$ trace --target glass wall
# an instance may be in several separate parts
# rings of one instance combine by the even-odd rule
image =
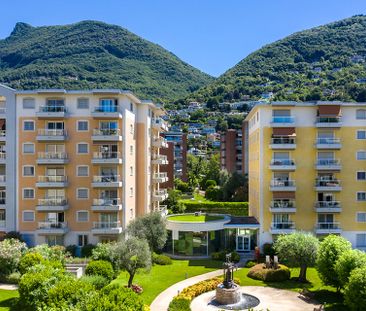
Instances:
[[[178,236],[178,240],[174,240],[174,255],[197,256],[207,256],[207,232],[179,232]]]

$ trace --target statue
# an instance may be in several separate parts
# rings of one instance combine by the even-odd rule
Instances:
[[[231,253],[230,253],[226,255],[226,261],[223,265],[224,275],[224,279],[223,284],[224,288],[229,289],[234,287],[233,276],[233,271],[235,267],[235,266],[231,261]]]

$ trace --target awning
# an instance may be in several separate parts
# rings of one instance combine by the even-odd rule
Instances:
[[[295,199],[295,192],[273,192],[273,199]]]
[[[296,136],[296,131],[294,127],[290,127],[286,128],[273,128],[273,136]]]
[[[232,228],[251,229],[259,229],[260,227],[260,225],[258,221],[255,217],[251,216],[231,216],[231,221],[225,224],[224,223],[224,228]]]
[[[340,116],[341,114],[341,106],[339,105],[320,105],[319,104],[318,109],[319,116],[323,117],[324,116]]]

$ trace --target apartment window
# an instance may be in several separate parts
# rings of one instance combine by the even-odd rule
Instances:
[[[362,233],[360,234],[356,234],[356,247],[366,247],[366,233]]]
[[[80,247],[87,245],[88,245],[88,235],[78,235],[78,241],[77,245]]]
[[[23,153],[26,154],[34,154],[35,147],[33,143],[24,143],[23,146]]]
[[[77,109],[89,109],[89,99],[87,98],[78,98],[77,101]]]
[[[89,218],[89,214],[88,211],[77,211],[77,221],[80,222],[88,222]]]
[[[357,212],[357,222],[366,222],[366,212]]]
[[[133,134],[134,132],[134,128],[133,124],[130,124],[130,133]]]
[[[89,125],[88,127],[89,123],[90,122],[83,120],[79,120],[81,121],[77,121],[77,131],[88,131]]]
[[[23,221],[26,222],[33,222],[35,218],[35,216],[34,211],[23,211]]]
[[[366,119],[366,110],[364,109],[360,109],[356,110],[356,119],[362,119],[362,120]]]
[[[365,140],[366,138],[366,131],[364,130],[357,130],[357,139],[361,140]]]
[[[130,103],[130,110],[132,113],[134,109],[132,108],[134,108],[133,103]]]
[[[366,151],[357,151],[357,155],[356,156],[357,160],[366,160]]]
[[[35,174],[35,167],[33,166],[23,166],[23,177],[25,177],[34,176]]]
[[[88,152],[88,144],[86,143],[78,143],[77,146],[77,153],[80,154],[87,154]]]
[[[366,201],[366,192],[357,192],[357,201]]]
[[[77,169],[77,176],[80,177],[85,177],[89,176],[89,166],[78,166]]]
[[[133,166],[130,166],[130,176],[133,176]]]
[[[34,131],[35,127],[34,121],[24,121],[23,124],[23,130],[26,131]]]
[[[34,199],[34,189],[32,188],[24,188],[23,191],[23,199]]]
[[[358,171],[357,174],[357,180],[366,180],[366,172],[364,171]]]
[[[35,109],[35,99],[33,98],[24,98],[23,101],[23,109]]]
[[[130,144],[130,155],[133,155],[133,149],[134,149],[132,144],[131,146]]]
[[[77,199],[88,199],[89,195],[89,189],[85,188],[78,188],[77,191]]]
[[[130,197],[132,197],[134,192],[133,189],[133,187],[130,187]]]

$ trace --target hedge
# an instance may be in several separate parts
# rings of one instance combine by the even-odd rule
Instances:
[[[234,216],[248,216],[248,202],[196,202],[182,201],[185,208],[185,212],[193,212],[200,211],[204,212],[213,213],[230,214]]]
[[[93,261],[89,262],[85,269],[85,274],[88,275],[99,275],[105,278],[110,281],[112,280],[114,275],[114,271],[111,263],[107,261],[99,260],[95,261]]]
[[[264,264],[257,264],[249,270],[247,276],[253,279],[260,280],[267,282],[281,282],[289,279],[290,277],[290,271],[288,267],[280,264],[278,269],[266,269]]]

